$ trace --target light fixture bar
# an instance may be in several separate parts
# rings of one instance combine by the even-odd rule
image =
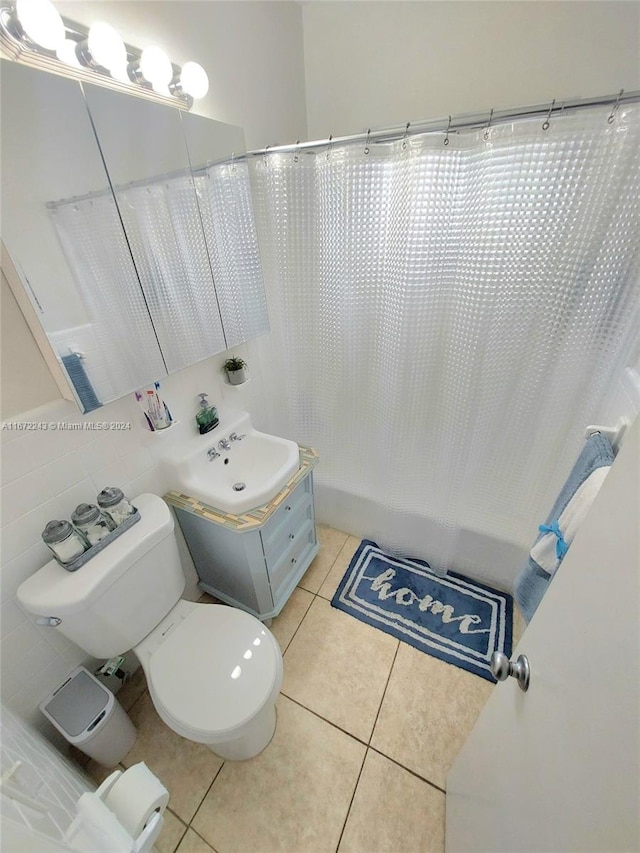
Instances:
[[[182,68],[169,60],[165,60],[164,79],[172,72],[172,78],[167,85],[154,85],[154,81],[145,79],[141,66],[143,51],[134,46],[125,43],[126,59],[118,69],[103,66],[91,55],[89,44],[90,28],[66,18],[62,18],[65,30],[65,49],[51,50],[35,43],[24,31],[17,16],[15,0],[0,0],[0,56],[64,76],[95,83],[187,110],[192,107],[194,99],[181,79]],[[188,80],[190,68],[195,63],[186,63]],[[207,74],[200,68],[205,80]],[[103,25],[105,31],[113,29]]]

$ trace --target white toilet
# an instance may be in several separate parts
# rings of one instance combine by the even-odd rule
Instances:
[[[229,606],[192,603],[181,599],[185,584],[174,533],[174,519],[163,499],[146,493],[133,501],[142,519],[74,573],[68,572],[53,560],[23,583],[16,593],[25,610],[39,617],[61,620],[55,628],[92,655],[103,660],[133,648],[141,663],[156,710],[165,723],[183,737],[205,744],[223,758],[238,760],[250,758],[262,751],[272,739],[276,722],[275,704],[282,681],[282,653],[273,635],[257,618]]]

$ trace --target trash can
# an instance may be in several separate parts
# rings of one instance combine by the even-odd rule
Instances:
[[[106,767],[114,767],[128,753],[136,738],[136,729],[126,713],[111,691],[107,688],[84,667],[80,666],[71,672],[66,681],[44,700],[39,707],[43,714],[70,743]]]

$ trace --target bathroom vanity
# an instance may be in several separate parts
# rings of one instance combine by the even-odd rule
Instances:
[[[319,550],[315,528],[313,484],[313,470],[318,462],[318,454],[310,448],[300,447],[300,467],[278,494],[264,505],[240,515],[225,513],[179,491],[171,491],[163,497],[174,509],[200,579],[200,588],[225,602],[239,607],[263,620],[270,619],[279,613]]]

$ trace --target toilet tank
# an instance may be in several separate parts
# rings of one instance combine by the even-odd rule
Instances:
[[[156,495],[144,494],[131,501],[141,514],[140,520],[75,572],[68,572],[55,561],[50,562],[20,585],[17,591],[18,600],[29,613],[41,617],[54,617],[61,620],[56,629],[96,658],[106,658],[122,653],[134,647],[155,628],[181,597],[185,584],[175,537],[173,516],[164,501]]]

